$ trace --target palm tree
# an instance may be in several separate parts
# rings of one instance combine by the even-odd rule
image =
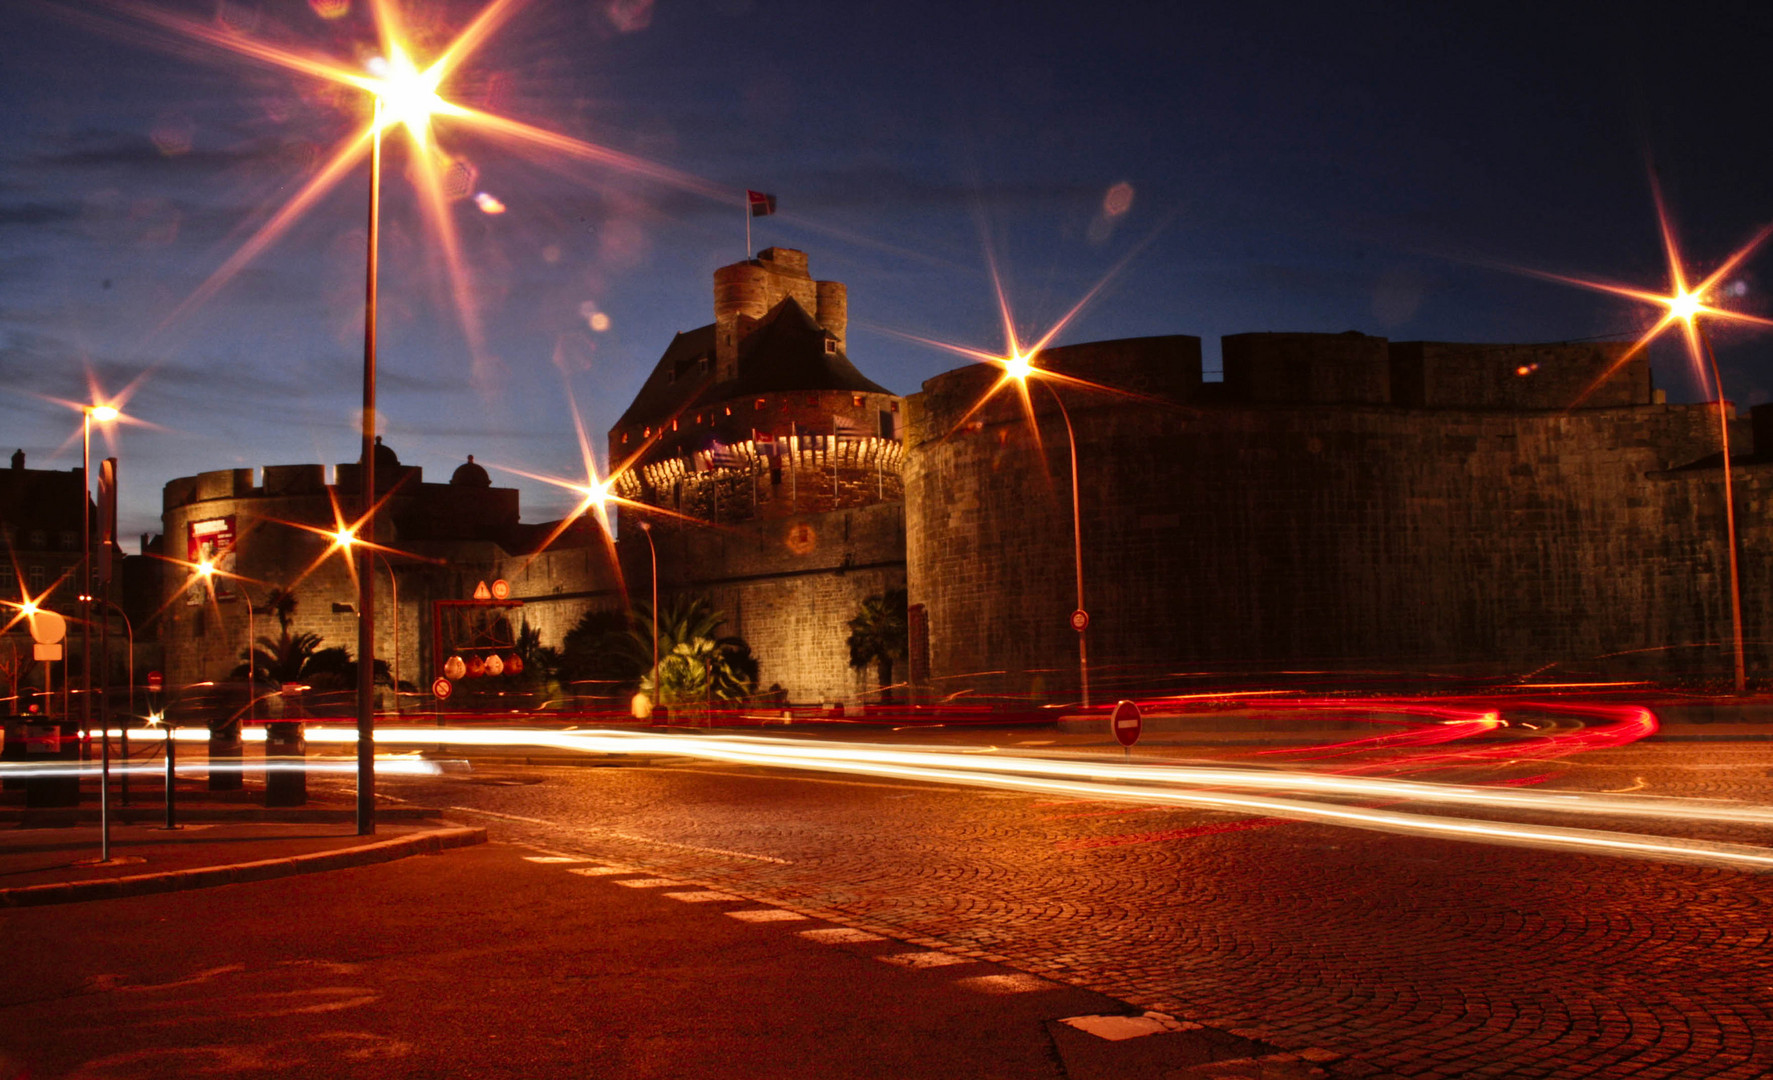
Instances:
[[[883,703],[890,702],[895,662],[905,661],[909,655],[908,590],[900,586],[865,598],[857,615],[848,621],[850,632],[847,642],[850,655],[850,667],[864,671],[871,663],[876,669]]]
[[[717,636],[726,621],[725,613],[715,610],[705,596],[677,596],[661,609],[657,623],[658,659],[658,687],[654,687],[652,667],[654,620],[650,605],[636,604],[622,650],[628,663],[639,662],[643,672],[638,687],[658,704],[666,706],[714,700],[735,701],[749,698],[755,690],[758,664],[747,643],[737,636]]]

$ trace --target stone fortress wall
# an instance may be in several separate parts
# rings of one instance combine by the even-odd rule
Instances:
[[[1618,364],[1626,345],[1485,346],[1390,342],[1361,335],[1257,334],[1225,338],[1225,383],[1201,384],[1197,338],[1136,339],[1048,350],[1037,363],[1094,382],[1151,395],[1137,399],[1058,384],[1076,430],[1089,653],[1096,700],[1145,679],[1203,668],[1427,669],[1530,673],[1547,667],[1728,676],[1730,628],[1719,467],[1688,467],[1718,450],[1716,407],[1661,405],[1641,357]],[[1076,604],[1067,436],[1050,393],[1032,385],[1038,444],[1011,394],[955,427],[997,373],[970,367],[935,377],[907,402],[907,563],[918,648],[913,664],[938,696],[960,690],[1051,696],[1077,693],[1077,640],[1067,621]],[[1773,535],[1765,522],[1773,464],[1743,463],[1735,470],[1751,669],[1773,660]],[[1591,387],[1583,408],[1566,406]]]
[[[320,633],[323,646],[342,646],[357,654],[357,586],[344,557],[327,553],[330,541],[315,530],[333,528],[335,504],[348,518],[356,515],[360,480],[355,463],[336,466],[336,482],[328,485],[324,465],[312,464],[221,470],[173,480],[163,490],[163,522],[169,559],[186,560],[192,526],[233,519],[233,579],[219,578],[214,600],[185,565],[168,565],[161,632],[168,686],[182,686],[208,679],[224,679],[243,658],[249,637],[278,636],[277,618],[263,607],[271,588],[294,588],[298,603],[291,631]],[[378,447],[378,488],[390,494],[379,517],[375,541],[405,553],[405,557],[358,559],[359,570],[373,574],[377,608],[376,656],[386,661],[399,680],[423,690],[440,667],[433,654],[434,599],[469,599],[477,585],[517,569],[499,539],[517,520],[517,490],[479,486],[424,483],[421,469],[401,465],[388,448]],[[256,609],[249,634],[248,602]]]

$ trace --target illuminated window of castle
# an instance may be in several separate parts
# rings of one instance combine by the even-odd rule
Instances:
[[[852,403],[853,407],[860,408],[864,406],[864,395],[858,393],[852,395]]]
[[[755,400],[754,407],[754,411],[762,411],[765,407],[766,403],[766,399],[760,397]]]

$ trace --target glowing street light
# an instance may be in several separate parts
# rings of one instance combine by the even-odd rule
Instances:
[[[1663,309],[1661,315],[1639,339],[1577,398],[1578,404],[1671,327],[1681,327],[1690,362],[1703,389],[1708,381],[1715,396],[1720,440],[1732,634],[1733,681],[1738,694],[1746,690],[1746,669],[1744,651],[1728,410],[1718,364],[1702,319],[1714,319],[1773,328],[1773,320],[1717,307],[1710,301],[1721,285],[1773,232],[1773,225],[1766,225],[1697,284],[1689,285],[1687,272],[1659,186],[1653,175],[1651,185],[1668,266],[1670,291],[1665,293],[1537,271],[1535,276],[1608,293]]]
[[[93,577],[90,456],[91,428],[94,421],[104,424],[117,421],[123,415],[114,404],[99,402],[82,407],[82,539],[81,590],[78,598],[81,606],[83,674],[82,697],[82,726],[90,739],[92,704],[92,639],[91,624],[94,581]],[[109,807],[110,755],[109,725],[101,715],[101,769],[100,798],[101,820],[101,861],[109,862],[110,834]]]
[[[1071,625],[1077,634],[1078,646],[1081,707],[1088,709],[1090,703],[1089,678],[1086,633],[1089,621],[1084,598],[1084,581],[1081,546],[1081,523],[1077,450],[1074,431],[1068,412],[1056,389],[1049,383],[1042,382],[1059,409],[1065,425],[1069,456],[1073,530],[1076,606],[1071,617]],[[1024,401],[1028,400],[1027,381],[1041,371],[1033,365],[1031,356],[1013,351],[1003,364],[1006,378],[1015,379]]]
[[[650,522],[641,522],[640,527],[647,539],[650,557],[652,588],[651,596],[652,648],[652,661],[651,678],[653,702],[649,703],[648,711],[649,717],[660,696],[658,648],[658,574],[656,550]]]

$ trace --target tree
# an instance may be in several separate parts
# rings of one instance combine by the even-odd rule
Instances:
[[[621,610],[592,610],[586,612],[564,636],[558,655],[558,674],[561,679],[574,686],[600,693],[616,694],[623,686],[632,687],[650,665],[650,644],[647,658],[643,660],[634,655],[629,637],[631,618],[629,613]]]
[[[851,667],[860,671],[872,664],[876,669],[883,703],[891,701],[894,664],[908,659],[909,650],[908,595],[906,588],[898,587],[870,596],[863,600],[857,615],[848,621],[850,632],[847,642]]]
[[[643,672],[638,687],[658,704],[675,705],[713,700],[736,701],[749,698],[755,690],[759,665],[748,644],[738,636],[717,636],[727,617],[713,608],[707,597],[685,596],[674,597],[660,612],[657,621],[658,660],[658,688],[653,686],[652,653],[655,620],[650,605],[636,604],[624,649],[630,663],[639,660]]]
[[[254,672],[278,683],[305,683],[322,690],[348,688],[356,685],[356,666],[348,650],[341,646],[321,647],[323,636],[312,632],[292,632],[291,627],[298,600],[293,590],[273,588],[262,607],[276,614],[280,628],[279,637],[260,636],[254,645],[250,664],[243,662],[233,670],[233,678],[245,678]],[[390,670],[386,661],[376,660],[375,681],[390,682]]]

